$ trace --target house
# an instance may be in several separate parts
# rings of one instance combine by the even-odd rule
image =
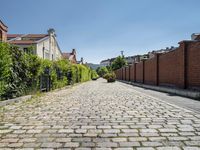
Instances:
[[[65,59],[67,59],[72,63],[76,64],[77,63],[76,54],[76,50],[74,49],[73,48],[71,53],[65,53],[67,52],[62,53],[62,57]]]
[[[84,64],[84,61],[82,56],[80,60],[81,61],[77,61],[77,64]]]
[[[200,40],[200,33],[194,33],[191,35],[191,39],[194,40]]]
[[[19,48],[25,52],[27,52],[29,47],[33,47],[33,53],[40,57],[40,58],[52,60],[57,60],[61,58],[62,58],[62,53],[60,49],[57,41],[56,38],[55,30],[53,29],[49,29],[47,34],[8,34],[7,37],[7,42],[14,45],[18,46]]]
[[[132,56],[124,57],[128,65],[129,64],[133,64],[133,62],[139,62],[142,58],[144,56],[138,55],[134,56]],[[117,57],[109,59],[104,60],[103,59],[100,63],[101,66],[110,66],[112,63],[116,58]]]
[[[7,38],[7,34],[8,28],[0,19],[0,42],[6,42]]]
[[[174,50],[178,48],[177,47],[171,46],[170,48],[168,47],[164,48],[166,49],[154,50],[150,52],[148,52],[148,58],[152,58],[155,57],[156,54],[161,54],[169,52]]]
[[[107,60],[102,60],[100,63],[101,66],[107,66],[111,65],[111,59],[105,59]]]

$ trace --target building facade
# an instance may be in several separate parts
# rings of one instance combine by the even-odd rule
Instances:
[[[7,34],[8,28],[0,19],[0,42],[6,42],[7,40]]]
[[[62,57],[65,59],[67,59],[72,63],[77,64],[76,54],[76,50],[74,49],[73,48],[71,53],[67,53],[67,52],[62,53]]]
[[[8,34],[7,37],[7,42],[14,45],[18,46],[22,51],[27,52],[30,47],[32,47],[33,51],[33,53],[40,57],[40,58],[52,60],[57,60],[61,58],[62,58],[62,53],[59,46],[57,41],[56,38],[55,30],[53,29],[49,29],[48,32],[48,34]]]

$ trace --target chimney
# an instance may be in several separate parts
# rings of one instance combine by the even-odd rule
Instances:
[[[48,32],[49,35],[54,35],[55,37],[55,30],[53,28],[49,28],[47,32]]]
[[[83,64],[83,57],[81,57],[81,64]]]
[[[72,49],[72,54],[75,55],[76,55],[76,50],[74,49]]]

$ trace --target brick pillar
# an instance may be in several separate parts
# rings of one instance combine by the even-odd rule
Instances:
[[[142,64],[143,68],[141,69],[143,69],[142,74],[142,82],[144,85],[145,81],[145,60],[142,60]]]
[[[160,54],[157,53],[155,56],[156,58],[156,84],[155,82],[156,86],[159,86],[159,58]]]
[[[124,67],[125,72],[125,76],[124,80],[126,81],[126,67]]]
[[[136,67],[136,63],[134,63],[134,77],[133,75],[134,79],[134,82],[136,82],[136,70],[137,72]]]
[[[179,63],[180,63],[179,74],[179,81],[177,86],[181,88],[187,89],[186,88],[188,87],[187,82],[187,62],[188,64],[187,59],[187,51],[189,42],[187,41],[183,41],[179,43],[180,45],[179,60],[180,58]]]
[[[129,64],[129,81],[131,81],[131,66]]]
[[[187,72],[188,68],[188,61],[187,57],[188,53],[188,47],[189,43],[188,42],[184,42],[184,48],[183,52],[184,58],[183,57],[184,61],[183,59],[184,63],[183,61],[184,65],[184,69],[183,67],[184,71],[183,70],[184,73],[183,80],[184,84],[183,82],[183,87],[184,89],[188,88],[188,76]]]

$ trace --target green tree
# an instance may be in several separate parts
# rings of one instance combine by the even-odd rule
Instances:
[[[127,62],[124,57],[120,56],[119,56],[112,62],[111,66],[113,70],[116,70],[122,67],[127,65]]]
[[[97,67],[97,72],[100,77],[102,77],[107,73],[109,72],[107,68],[108,67],[99,67],[98,69]]]

